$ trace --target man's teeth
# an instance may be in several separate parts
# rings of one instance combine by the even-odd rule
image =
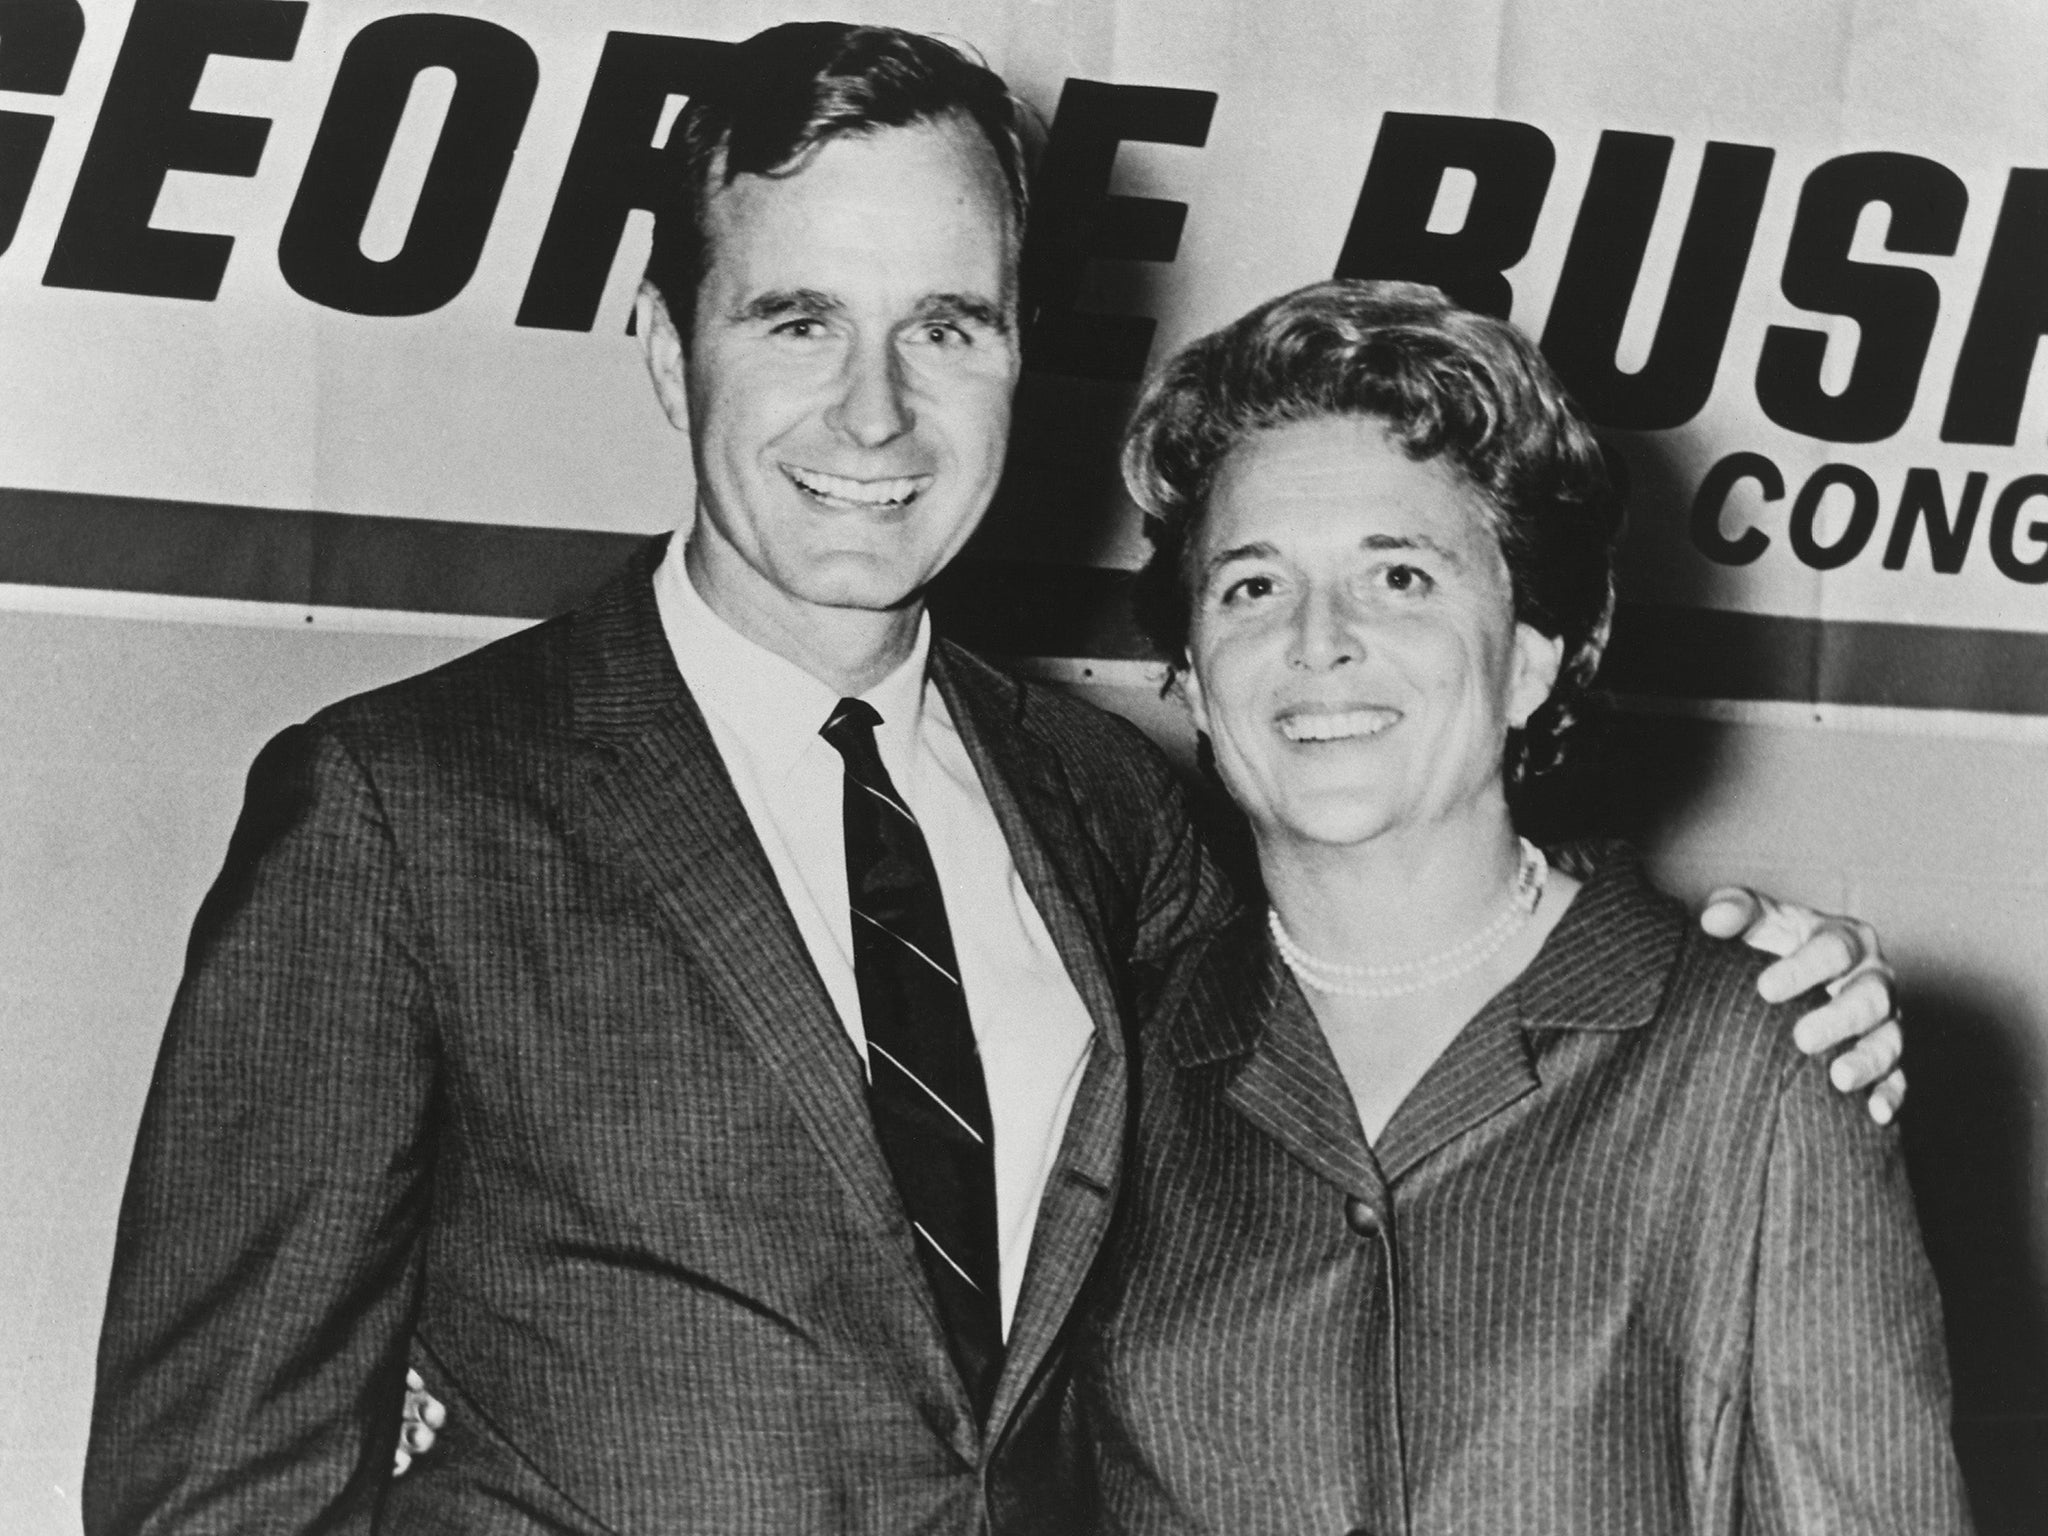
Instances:
[[[1391,726],[1400,718],[1398,711],[1380,708],[1366,708],[1341,712],[1290,715],[1280,722],[1281,734],[1290,741],[1330,741],[1375,735]]]
[[[930,476],[913,476],[876,480],[858,480],[787,466],[788,475],[802,490],[819,499],[854,505],[878,507],[903,505],[913,499],[929,481]]]

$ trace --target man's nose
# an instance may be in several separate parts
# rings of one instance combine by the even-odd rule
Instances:
[[[863,447],[878,448],[912,429],[915,423],[900,358],[894,347],[885,341],[857,344],[848,355],[840,396],[827,413],[827,424]]]
[[[1293,614],[1288,660],[1291,665],[1307,670],[1318,671],[1350,664],[1361,658],[1362,647],[1355,629],[1351,626],[1341,594],[1317,584],[1303,594]]]

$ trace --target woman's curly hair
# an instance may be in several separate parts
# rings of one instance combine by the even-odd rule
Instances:
[[[1154,547],[1136,592],[1139,622],[1176,667],[1185,666],[1193,595],[1188,560],[1215,475],[1232,448],[1259,431],[1333,416],[1377,419],[1414,460],[1444,459],[1482,497],[1510,575],[1516,619],[1563,643],[1563,661],[1550,698],[1509,738],[1507,771],[1512,781],[1554,768],[1606,645],[1613,613],[1613,557],[1622,517],[1600,447],[1536,347],[1509,323],[1459,308],[1435,288],[1406,282],[1334,280],[1313,284],[1264,304],[1178,353],[1145,389],[1123,442],[1122,471]]]

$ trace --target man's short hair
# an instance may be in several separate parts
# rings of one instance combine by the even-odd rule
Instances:
[[[1480,495],[1508,568],[1516,619],[1563,643],[1562,665],[1551,696],[1510,739],[1508,771],[1514,779],[1553,767],[1603,653],[1614,609],[1613,555],[1622,517],[1599,446],[1538,349],[1510,323],[1459,308],[1434,287],[1404,282],[1334,280],[1313,284],[1269,302],[1180,351],[1146,388],[1124,440],[1123,474],[1155,547],[1136,594],[1140,623],[1175,665],[1185,664],[1192,600],[1187,562],[1216,472],[1232,449],[1257,431],[1332,417],[1373,418],[1415,461],[1441,459]]]
[[[996,156],[1008,193],[1012,265],[1027,211],[1027,179],[1020,127],[1025,110],[996,73],[943,40],[899,29],[832,22],[775,25],[733,46],[713,83],[695,94],[678,117],[668,143],[677,177],[656,212],[654,242],[646,273],[685,341],[690,336],[696,295],[710,261],[706,224],[713,183],[728,187],[740,175],[789,176],[803,169],[823,144],[837,137],[960,118],[977,127]]]

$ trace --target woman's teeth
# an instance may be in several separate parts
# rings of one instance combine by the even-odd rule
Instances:
[[[1302,713],[1287,716],[1280,721],[1281,734],[1289,741],[1330,741],[1377,735],[1400,719],[1399,711],[1382,708],[1363,708],[1339,712]]]

